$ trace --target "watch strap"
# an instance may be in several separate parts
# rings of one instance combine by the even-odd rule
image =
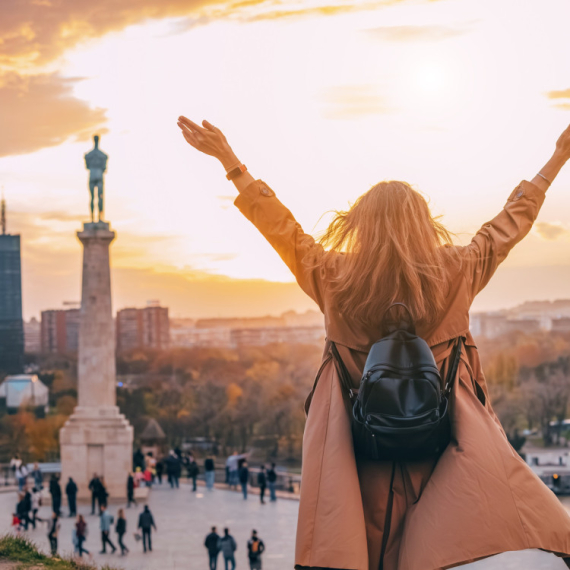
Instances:
[[[226,174],[226,179],[231,180],[240,174],[246,171],[247,169],[246,165],[242,164],[241,164],[231,170]]]

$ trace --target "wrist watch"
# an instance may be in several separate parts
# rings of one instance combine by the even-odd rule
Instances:
[[[234,178],[238,175],[246,171],[247,167],[243,164],[240,164],[234,168],[227,173],[225,177],[229,180],[231,180]]]

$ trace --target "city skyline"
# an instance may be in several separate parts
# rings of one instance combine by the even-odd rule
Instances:
[[[324,229],[330,209],[342,209],[374,183],[383,178],[405,178],[430,196],[432,208],[464,244],[481,224],[498,213],[513,188],[522,178],[531,179],[547,158],[570,116],[570,65],[564,56],[567,7],[561,0],[523,8],[510,0],[501,12],[489,1],[319,3],[307,0],[293,8],[268,2],[191,4],[171,0],[158,7],[141,0],[119,13],[90,11],[88,3],[62,3],[55,9],[42,2],[20,14],[18,7],[2,8],[0,58],[0,117],[7,131],[0,149],[0,179],[9,202],[9,233],[21,234],[24,308],[25,319],[80,297],[80,244],[73,235],[88,218],[87,173],[82,162],[93,134],[101,134],[101,148],[110,156],[106,181],[107,218],[118,235],[112,249],[114,309],[158,298],[178,316],[248,316],[315,308],[294,283],[280,259],[231,204],[236,192],[214,160],[190,154],[180,138],[174,121],[180,113],[218,125],[254,176],[268,182],[309,233]],[[564,171],[550,191],[534,231],[515,250],[474,306],[477,311],[512,306],[525,300],[565,298],[570,275],[570,174]]]

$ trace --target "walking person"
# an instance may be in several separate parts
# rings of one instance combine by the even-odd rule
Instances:
[[[17,481],[18,485],[18,490],[21,492],[26,484],[28,473],[27,466],[21,462],[15,470],[15,477]]]
[[[109,537],[113,522],[113,516],[108,513],[106,505],[101,505],[100,508],[101,513],[100,516],[100,526],[102,545],[102,549],[99,554],[106,554],[106,545],[108,544],[112,550],[113,555],[117,549]]]
[[[260,490],[260,500],[261,504],[265,504],[264,500],[267,484],[267,477],[265,467],[264,465],[261,465],[260,470],[257,476],[257,483]]]
[[[51,556],[56,556],[58,548],[58,536],[60,528],[59,517],[56,511],[52,512],[52,517],[49,524],[48,533],[48,538],[50,545]]]
[[[215,525],[213,526],[210,533],[206,536],[204,544],[208,552],[209,562],[209,570],[216,570],[218,557],[220,550],[220,536],[217,534]]]
[[[469,311],[477,294],[486,286],[514,246],[529,233],[555,177],[570,158],[570,126],[560,135],[551,158],[530,181],[523,180],[511,191],[501,212],[483,225],[467,246],[454,245],[451,234],[431,213],[426,199],[406,182],[391,180],[375,184],[346,211],[337,214],[318,242],[305,232],[265,181],[254,179],[237,157],[222,132],[205,120],[201,126],[182,116],[177,122],[188,145],[219,160],[240,193],[234,204],[254,224],[289,267],[303,291],[318,304],[325,317],[326,339],[321,366],[305,404],[306,420],[303,451],[302,493],[299,505],[295,562],[296,567],[349,569],[358,568],[436,568],[456,566],[506,551],[523,550],[531,546],[570,558],[570,519],[558,500],[511,447],[492,405],[476,344],[469,329]],[[442,379],[453,373],[445,390],[451,436],[431,457],[409,461],[367,459],[364,451],[354,452],[369,437],[364,429],[352,436],[352,428],[361,418],[350,413],[370,349],[382,338],[399,331],[425,342]],[[333,478],[323,465],[335,465]],[[343,513],[332,521],[329,513]]]
[[[16,513],[18,518],[20,522],[20,526],[24,531],[28,531],[29,520],[29,516],[28,503],[24,491],[18,495],[18,502],[16,508]]]
[[[274,503],[277,499],[276,494],[276,485],[277,477],[276,468],[276,464],[272,462],[271,468],[267,470],[267,483],[269,488],[270,494],[270,501]]]
[[[30,476],[31,476],[34,482],[34,486],[39,488],[42,489],[43,487],[43,474],[37,462],[36,463],[35,461],[33,470],[30,472]]]
[[[84,548],[83,545],[87,537],[88,528],[87,524],[82,515],[78,515],[77,520],[75,524],[75,531],[76,545],[77,551],[79,556],[82,557],[84,553],[88,555],[90,554],[89,551]]]
[[[236,450],[227,458],[226,465],[228,476],[229,483],[230,488],[237,488],[239,480],[239,470],[240,466],[239,464],[241,460],[246,458],[250,454],[239,454]]]
[[[164,471],[164,465],[162,460],[157,460],[156,465],[156,473],[159,485],[162,485],[162,479]]]
[[[78,488],[76,484],[70,476],[68,482],[66,486],[66,494],[68,499],[69,517],[73,517],[76,516],[76,500]]]
[[[91,503],[92,509],[91,514],[95,516],[96,503],[98,503],[98,507],[99,516],[101,513],[99,500],[100,492],[100,482],[99,478],[97,474],[93,474],[93,476],[89,483],[88,487],[91,493]]]
[[[127,508],[130,508],[132,502],[136,507],[136,501],[134,495],[135,483],[133,475],[133,473],[129,473],[127,480]]]
[[[24,521],[24,530],[28,530],[29,526],[31,522],[30,514],[32,510],[32,495],[26,484],[23,490],[23,504],[24,518],[23,523]]]
[[[265,550],[265,546],[262,540],[260,540],[257,534],[257,530],[252,530],[252,535],[250,539],[247,544],[248,551],[248,555],[250,570],[262,570],[262,555]]]
[[[147,466],[144,471],[143,473],[143,477],[145,484],[146,487],[149,488],[152,486],[152,474],[151,469]]]
[[[144,475],[140,467],[136,467],[134,474],[135,488],[138,488],[142,487],[144,480]]]
[[[49,490],[52,500],[52,508],[53,512],[57,514],[58,518],[61,514],[60,512],[61,508],[62,493],[61,488],[59,481],[59,477],[55,474],[52,474],[50,481]]]
[[[145,467],[150,471],[151,477],[151,484],[154,484],[156,476],[156,460],[154,457],[152,452],[148,452],[145,459]]]
[[[174,452],[173,450],[170,450],[169,454],[165,461],[166,465],[167,478],[171,488],[179,488],[179,480],[181,472],[181,462],[178,456]]]
[[[215,465],[214,460],[212,456],[208,456],[204,463],[205,476],[206,486],[209,491],[213,490],[215,481]]]
[[[129,549],[124,545],[123,538],[126,532],[127,528],[127,522],[124,513],[123,509],[119,509],[117,515],[117,520],[115,530],[117,534],[118,543],[121,550],[121,555],[123,556],[129,552]]]
[[[224,536],[220,539],[219,543],[220,549],[224,558],[225,570],[235,570],[236,565],[235,558],[235,552],[237,549],[237,544],[234,538],[229,533],[229,529],[224,527]],[[231,568],[228,567],[231,563]]]
[[[244,460],[239,470],[239,479],[241,486],[244,500],[247,500],[248,491],[249,475],[249,471],[247,461]]]
[[[36,522],[41,520],[37,515],[38,512],[41,505],[41,489],[37,487],[34,487],[31,492],[31,510],[32,514],[30,522],[35,530],[36,528]]]
[[[19,455],[20,454],[14,454],[10,461],[10,468],[15,475],[16,470],[22,465],[22,460]],[[16,481],[17,483],[17,479],[16,477]]]
[[[105,481],[104,477],[99,477],[99,488],[98,495],[99,509],[101,513],[102,507],[107,507],[108,498],[109,494],[107,490]]]
[[[143,512],[139,515],[138,528],[142,530],[143,550],[146,554],[148,548],[149,551],[152,551],[152,528],[157,530],[152,514],[149,509],[148,505],[145,505]]]
[[[180,456],[179,454],[181,470],[181,474],[180,477],[182,474],[182,469],[186,469],[187,475],[187,479],[191,478],[190,477],[189,467],[191,462],[194,456],[190,453],[189,455],[185,454],[184,454]]]
[[[197,463],[194,457],[190,455],[189,462],[187,469],[188,476],[192,481],[192,490],[194,493],[197,489],[197,484],[196,486],[197,479],[199,472],[199,468]]]

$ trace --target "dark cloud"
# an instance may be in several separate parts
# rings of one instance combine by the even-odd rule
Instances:
[[[20,76],[15,73],[8,73],[0,78],[0,125],[2,125],[2,135],[0,139],[0,156],[22,154],[32,152],[42,148],[60,144],[73,135],[78,140],[87,140],[96,127],[101,134],[106,130],[100,128],[106,119],[104,110],[91,108],[88,104],[72,95],[72,87],[79,79],[62,78],[56,74],[50,74],[27,76]]]
[[[345,85],[331,86],[322,92],[320,98],[323,103],[325,103],[324,114],[327,118],[338,119],[350,119],[370,115],[383,114],[393,112],[394,108],[389,105],[382,94],[378,92],[378,87],[374,85],[365,84],[361,85]]]
[[[535,229],[542,238],[553,241],[561,237],[570,235],[570,231],[562,225],[553,223],[545,222],[537,222],[535,225]]]
[[[373,37],[382,40],[399,42],[400,41],[406,42],[413,41],[439,41],[465,34],[469,31],[469,27],[458,27],[430,25],[405,25],[401,26],[383,26],[364,30],[364,32]]]

